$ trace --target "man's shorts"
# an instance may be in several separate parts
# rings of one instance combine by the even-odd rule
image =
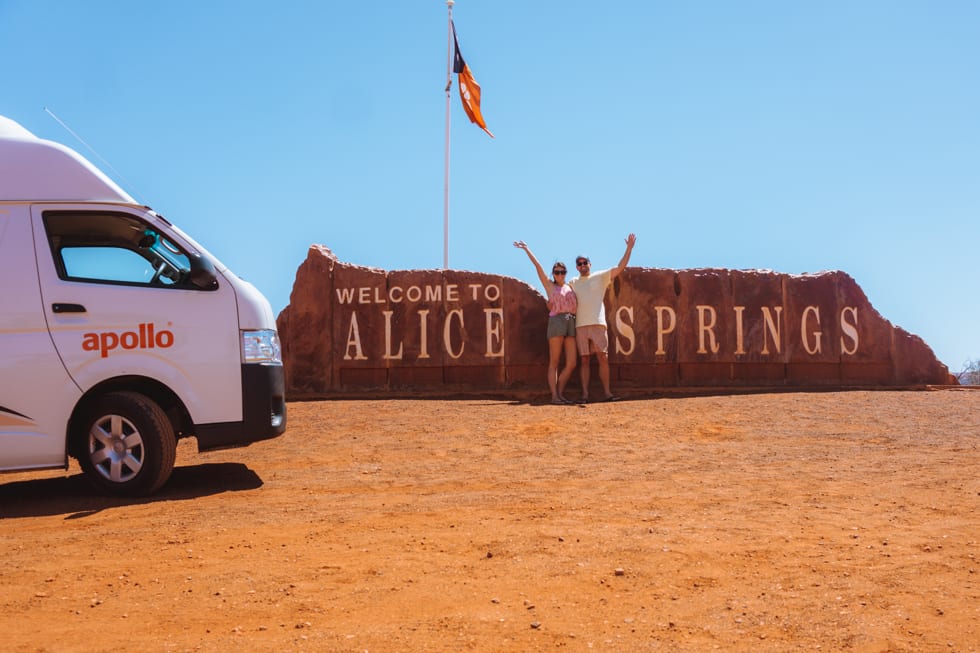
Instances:
[[[548,321],[547,334],[548,339],[556,337],[576,337],[576,324],[575,315],[571,313],[562,313],[555,316],[550,316]]]
[[[577,327],[576,332],[576,340],[579,356],[586,356],[593,352],[608,353],[608,340],[606,327],[602,325],[590,325]],[[590,351],[590,343],[592,346]]]

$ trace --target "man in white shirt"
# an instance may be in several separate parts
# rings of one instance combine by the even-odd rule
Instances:
[[[618,399],[610,390],[610,372],[608,358],[608,341],[604,302],[604,296],[607,288],[611,283],[627,266],[636,240],[635,234],[630,233],[626,240],[626,250],[618,265],[614,268],[592,273],[589,257],[579,255],[576,259],[576,266],[580,276],[569,282],[576,294],[578,303],[576,314],[576,340],[580,361],[580,377],[583,390],[582,401],[588,402],[590,373],[590,354],[595,353],[598,363],[599,376],[605,393],[604,401],[614,401]]]

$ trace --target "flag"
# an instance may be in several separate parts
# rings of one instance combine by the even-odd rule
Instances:
[[[480,108],[481,88],[475,80],[468,66],[461,55],[454,23],[451,23],[454,43],[454,55],[453,72],[457,73],[458,79],[459,92],[464,110],[471,121],[479,126],[493,139],[493,135],[487,127]]]

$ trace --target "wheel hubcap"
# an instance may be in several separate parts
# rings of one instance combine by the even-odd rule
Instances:
[[[96,471],[104,478],[115,483],[121,483],[132,479],[141,470],[144,460],[144,449],[140,433],[132,422],[120,415],[107,415],[95,421],[89,432],[89,457]]]

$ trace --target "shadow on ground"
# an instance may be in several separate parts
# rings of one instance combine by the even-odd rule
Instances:
[[[187,500],[221,493],[255,489],[263,485],[261,478],[243,463],[209,463],[175,468],[170,479],[162,489],[150,497],[126,498],[100,495],[81,473],[64,477],[19,481],[0,485],[0,519],[10,518],[66,515],[66,519],[82,518],[115,507],[169,501]]]

